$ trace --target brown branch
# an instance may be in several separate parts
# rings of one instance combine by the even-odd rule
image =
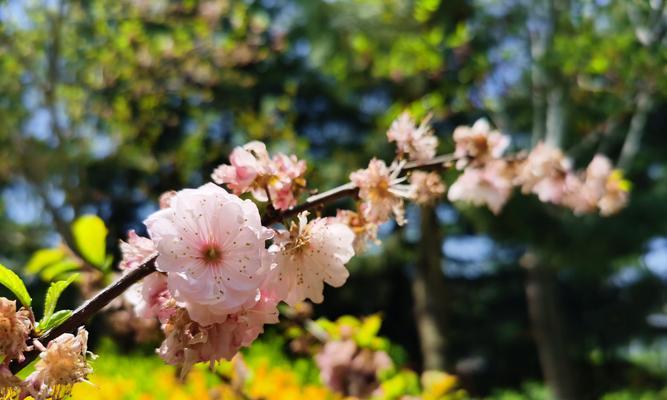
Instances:
[[[48,331],[35,339],[44,345],[62,334],[73,332],[79,327],[83,325],[95,314],[101,310],[114,299],[119,296],[132,285],[147,276],[156,271],[155,266],[156,256],[142,265],[124,275],[118,280],[102,290],[75,310],[70,318],[66,320],[63,324],[53,329]],[[38,350],[35,349],[25,354],[25,359],[21,362],[15,362],[9,365],[12,373],[16,373],[24,368],[34,360],[39,354]]]

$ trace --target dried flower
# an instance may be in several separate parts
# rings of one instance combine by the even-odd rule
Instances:
[[[408,112],[402,112],[392,124],[387,133],[388,140],[396,143],[399,156],[407,155],[410,160],[423,161],[430,160],[435,156],[437,149],[438,141],[429,125],[430,115],[423,119],[419,126],[416,126],[414,121]]]
[[[367,221],[378,224],[385,222],[393,215],[399,225],[404,224],[404,199],[412,197],[411,189],[409,185],[401,184],[406,178],[397,178],[401,170],[400,164],[388,168],[384,161],[373,158],[370,162],[367,169],[358,170],[350,175],[350,179],[355,186],[359,188],[359,196],[362,201],[360,210]]]
[[[444,194],[446,190],[445,184],[438,173],[434,172],[415,171],[410,176],[409,180],[412,188],[413,200],[418,204],[432,204]]]
[[[26,342],[33,327],[33,319],[30,311],[23,308],[17,311],[15,301],[0,297],[0,358],[4,358],[5,364],[11,360],[23,361],[23,352],[29,350]]]

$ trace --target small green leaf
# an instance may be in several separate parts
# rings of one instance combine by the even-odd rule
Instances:
[[[0,284],[4,286],[10,290],[25,307],[30,307],[32,300],[21,278],[8,268],[1,264],[0,265]]]
[[[60,296],[63,292],[72,282],[78,278],[79,274],[73,274],[66,280],[55,282],[51,284],[47,292],[45,300],[44,313],[41,321],[48,321],[54,314],[57,302]]]
[[[43,333],[60,325],[68,319],[72,314],[72,310],[61,310],[54,313],[49,319],[44,321],[40,321],[37,326],[37,330],[39,334]]]
[[[374,314],[364,319],[355,337],[358,344],[362,347],[370,347],[373,341],[380,329],[382,323],[382,319],[378,314]]]
[[[50,265],[62,260],[66,255],[62,248],[46,248],[45,249],[41,249],[35,252],[30,259],[25,268],[25,271],[29,274],[36,274],[38,273]]]
[[[96,267],[101,268],[105,265],[106,259],[106,238],[108,231],[102,219],[94,215],[85,215],[76,219],[72,225],[72,232],[74,236],[76,246],[78,250],[85,259]]]

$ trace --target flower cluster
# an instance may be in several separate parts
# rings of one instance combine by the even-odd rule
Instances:
[[[30,311],[23,308],[16,310],[16,301],[11,301],[5,298],[0,298],[0,336],[3,340],[0,340],[0,360],[4,359],[4,365],[11,360],[23,361],[23,353],[29,349],[26,343],[33,326],[33,319]]]
[[[261,142],[253,141],[242,147],[235,148],[229,157],[230,165],[224,164],[215,169],[211,176],[213,181],[218,184],[225,184],[234,194],[239,195],[250,192],[256,200],[263,202],[270,201],[275,210],[286,210],[296,205],[298,194],[307,185],[304,176],[307,167],[305,161],[297,159],[294,155],[290,156],[280,153],[270,157],[265,145]]]
[[[495,214],[499,213],[512,194],[515,187],[520,187],[523,194],[535,194],[542,202],[555,204],[572,209],[577,214],[589,213],[597,211],[606,216],[617,212],[624,207],[628,199],[629,184],[622,177],[621,172],[613,169],[610,161],[602,155],[596,155],[583,174],[574,170],[572,161],[566,157],[560,149],[540,143],[531,150],[525,158],[508,159],[503,157],[503,153],[509,144],[509,137],[491,130],[486,120],[479,120],[471,127],[459,127],[454,132],[456,167],[464,171],[450,187],[448,197],[450,201],[465,201],[478,206],[485,205]]]
[[[166,337],[158,352],[166,362],[182,366],[185,373],[195,363],[230,359],[242,347],[250,345],[263,330],[264,325],[278,322],[277,304],[282,300],[292,305],[307,299],[321,302],[324,282],[337,287],[345,282],[349,274],[345,265],[353,255],[354,234],[350,228],[334,219],[318,218],[308,221],[306,212],[299,216],[299,224],[293,224],[289,230],[276,230],[262,226],[257,206],[251,200],[243,200],[219,186],[210,183],[196,189],[185,189],[175,193],[167,206],[149,216],[145,222],[150,238],[138,238],[132,231],[127,243],[121,243],[124,259],[122,265],[136,265],[132,260],[149,260],[157,251],[156,268],[160,273],[149,276],[127,296],[134,305],[135,313],[145,318],[158,317]],[[267,240],[274,241],[269,247]]]

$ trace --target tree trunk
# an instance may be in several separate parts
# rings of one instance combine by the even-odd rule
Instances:
[[[651,95],[648,90],[642,90],[637,97],[637,106],[630,123],[630,126],[621,151],[618,162],[618,167],[622,169],[628,169],[639,150],[642,138],[645,128],[648,116],[652,106],[652,100]]]
[[[542,372],[545,380],[555,399],[562,400],[577,400],[583,398],[578,389],[572,364],[568,354],[568,345],[565,325],[563,319],[562,310],[558,301],[557,279],[554,271],[544,266],[536,259],[527,261],[525,256],[523,264],[527,271],[526,282],[526,297],[531,327],[537,349]]]
[[[421,235],[418,252],[418,260],[415,270],[415,274],[412,284],[415,320],[419,336],[424,369],[445,369],[445,352],[446,340],[445,336],[446,316],[445,282],[441,267],[442,256],[441,247],[442,241],[434,208],[430,206],[421,207],[420,219]]]

